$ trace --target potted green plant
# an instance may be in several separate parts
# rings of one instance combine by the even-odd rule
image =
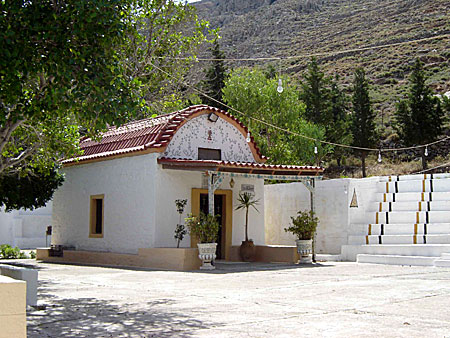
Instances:
[[[248,235],[248,222],[249,210],[251,206],[258,212],[259,212],[256,206],[259,202],[259,200],[255,199],[254,195],[247,192],[239,193],[238,200],[238,204],[235,210],[245,209],[245,241],[242,241],[240,248],[240,256],[243,261],[253,261],[256,253],[256,248],[252,240],[249,240]]]
[[[318,224],[318,219],[315,215],[313,211],[299,211],[296,217],[291,217],[292,224],[290,227],[283,229],[287,232],[290,232],[296,236],[297,251],[300,256],[300,263],[311,263],[312,245],[312,240]]]
[[[216,216],[200,212],[199,216],[195,216],[189,213],[189,217],[185,219],[186,225],[189,231],[190,235],[197,238],[198,242],[197,244],[199,252],[199,257],[202,261],[202,265],[199,269],[205,269],[210,270],[216,268],[211,263],[216,257],[217,240],[219,228],[219,224]]]

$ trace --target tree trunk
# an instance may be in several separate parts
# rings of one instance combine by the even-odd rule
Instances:
[[[422,169],[425,170],[427,169],[427,159],[425,155],[425,148],[422,148],[421,150],[422,154],[421,152],[422,162]]]
[[[366,154],[367,153],[363,152],[361,154],[361,160],[362,172],[362,176],[363,178],[366,177],[366,169],[365,162]]]
[[[245,230],[245,240],[248,241],[248,213],[249,211],[247,207],[246,209],[246,215]]]

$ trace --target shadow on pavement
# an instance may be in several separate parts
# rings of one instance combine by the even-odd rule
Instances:
[[[169,301],[165,302],[160,300],[152,303],[147,303],[138,310],[130,310],[128,305],[122,306],[115,305],[110,302],[93,298],[65,299],[47,299],[48,303],[46,309],[42,311],[28,311],[27,316],[27,332],[29,337],[117,337],[190,337],[196,329],[208,328],[202,322],[191,318],[187,314],[164,312],[159,305],[168,305]]]
[[[195,273],[206,273],[223,274],[238,273],[258,271],[290,270],[297,269],[304,269],[324,267],[332,267],[333,265],[329,263],[325,265],[319,263],[305,264],[279,263],[271,263],[249,262],[238,262],[216,261],[216,270],[201,270],[189,271]]]

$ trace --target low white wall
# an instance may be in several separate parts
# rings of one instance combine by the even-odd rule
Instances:
[[[202,188],[202,173],[198,172],[164,169],[160,168],[157,173],[156,185],[157,197],[156,208],[157,212],[156,217],[156,225],[157,223],[155,242],[155,247],[172,247],[176,246],[176,240],[173,238],[176,225],[179,221],[179,214],[177,213],[174,201],[177,199],[187,199],[188,203],[183,214],[183,221],[187,214],[191,212],[191,193],[193,188]],[[240,245],[245,238],[245,232],[244,228],[245,220],[245,210],[235,210],[237,205],[237,199],[241,188],[241,184],[253,184],[255,188],[255,197],[260,200],[257,208],[259,212],[255,211],[252,207],[249,212],[249,238],[254,240],[255,244],[260,245],[265,244],[264,223],[264,187],[263,180],[259,179],[239,177],[234,177],[235,184],[233,189],[229,186],[230,178],[226,177],[218,189],[228,190],[232,190],[233,206],[233,214],[232,245]],[[190,237],[187,235],[181,244],[182,247],[190,247]]]
[[[7,213],[2,209],[0,212],[0,244],[9,244],[13,246],[17,246],[22,249],[33,249],[39,246],[44,246],[46,243],[46,232],[47,226],[51,225],[52,209],[52,203],[51,201],[44,207],[33,210],[14,210]]]
[[[350,223],[364,222],[364,217],[376,192],[377,177],[363,179],[340,179],[317,181],[315,193],[315,209],[319,222],[316,239],[316,252],[327,254],[340,254],[342,245],[348,244],[348,233]],[[266,206],[265,219],[266,244],[279,245],[294,245],[294,236],[284,233],[284,229],[290,222],[290,216],[294,216],[298,210],[310,210],[310,193],[302,183],[289,183],[285,184],[268,185],[264,186]],[[358,207],[352,208],[350,206],[354,191],[357,197]]]
[[[53,203],[53,229],[52,244],[69,245],[81,250],[106,251],[125,253],[137,253],[138,248],[153,247],[155,235],[155,197],[155,184],[156,159],[159,154],[149,154],[140,156],[122,158],[74,166],[63,169],[66,176],[64,184],[55,192]],[[90,195],[104,194],[104,238],[89,238]]]

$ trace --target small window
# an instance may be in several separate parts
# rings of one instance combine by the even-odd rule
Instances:
[[[89,237],[101,238],[103,237],[104,207],[104,195],[92,195],[90,201],[90,232]]]
[[[219,149],[202,148],[198,148],[198,159],[201,160],[221,160],[221,150]]]

